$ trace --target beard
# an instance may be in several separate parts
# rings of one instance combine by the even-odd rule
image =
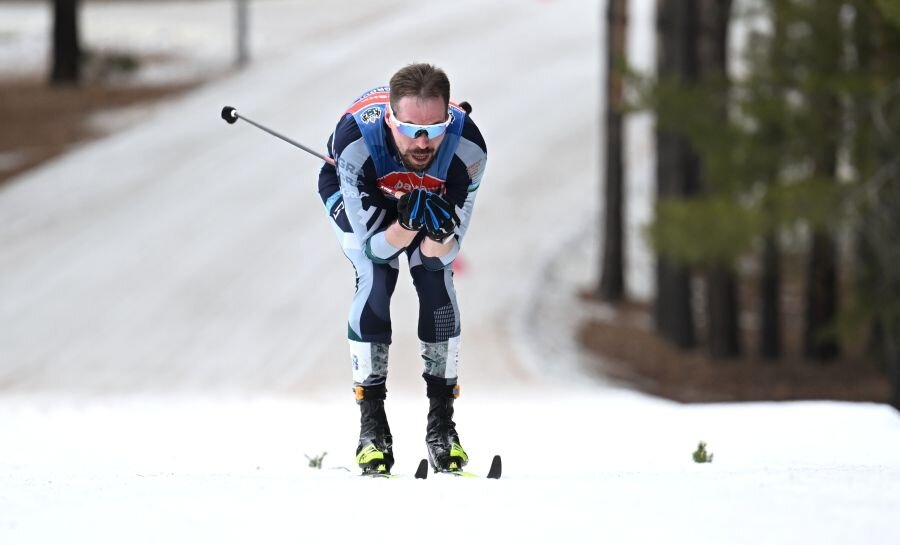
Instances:
[[[435,149],[430,147],[426,148],[408,148],[402,155],[403,164],[408,168],[419,171],[426,170],[431,164],[436,156]]]

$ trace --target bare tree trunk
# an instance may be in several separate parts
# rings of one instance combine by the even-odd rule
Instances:
[[[828,333],[827,328],[833,325],[837,314],[836,293],[837,289],[836,248],[832,236],[823,232],[815,232],[813,236],[807,274],[806,297],[806,319],[804,333],[805,356],[820,363],[828,363],[840,354],[839,346],[834,336]]]
[[[620,302],[625,296],[624,265],[623,189],[624,185],[623,168],[624,162],[622,128],[624,102],[622,77],[619,65],[626,57],[627,0],[608,0],[607,17],[606,128],[605,200],[603,257],[598,295],[605,301]]]
[[[726,83],[728,79],[727,72],[727,41],[730,16],[731,0],[696,0],[694,15],[699,23],[696,41],[698,76],[699,80],[721,82],[722,94],[718,101],[711,103],[708,115],[715,116],[724,127],[728,122]],[[707,345],[710,356],[716,359],[727,359],[740,355],[737,284],[736,274],[731,263],[719,263],[710,267],[705,274],[708,324]]]
[[[782,350],[780,312],[781,282],[780,263],[780,254],[775,235],[767,235],[764,244],[762,263],[762,271],[760,285],[760,342],[759,347],[761,356],[764,360],[773,361],[781,357]]]
[[[870,239],[876,247],[875,252],[882,265],[876,269],[879,287],[876,292],[881,308],[876,319],[882,333],[881,358],[892,384],[890,404],[900,412],[900,313],[897,309],[900,304],[900,261],[900,219],[900,173],[896,162],[900,157],[896,131],[892,134],[882,128],[877,143],[877,163],[891,170],[885,173],[889,176],[877,198],[878,206],[868,220],[878,225],[875,240]],[[861,17],[855,18],[862,24],[858,29],[861,34],[871,39],[871,50],[859,53],[861,65],[870,63],[882,73],[896,76],[900,71],[900,63],[896,54],[900,41],[900,12],[895,8],[891,21],[887,20],[887,3],[881,6],[882,18],[877,24],[869,24]],[[900,93],[895,90],[892,97],[887,99],[877,108],[880,127],[895,126],[900,116],[898,109]],[[868,142],[862,142],[869,149]]]
[[[657,65],[660,78],[675,78],[684,81],[695,80],[697,74],[695,54],[694,0],[657,0]],[[657,256],[657,291],[655,303],[655,318],[657,331],[664,338],[681,348],[690,348],[696,345],[690,270],[674,263],[662,256]],[[685,136],[657,127],[656,136],[657,162],[657,199],[696,194],[698,185],[698,158],[692,151]]]
[[[891,338],[885,340],[885,345],[886,351],[885,358],[887,361],[888,373],[891,380],[892,388],[890,400],[890,404],[900,412],[900,348],[897,341],[900,336],[900,328],[895,327]]]
[[[740,355],[741,349],[738,326],[736,277],[731,267],[722,265],[712,267],[706,274],[707,314],[709,335],[707,341],[708,351],[711,357],[718,360],[733,358]]]
[[[859,284],[857,290],[868,303],[873,315],[869,343],[869,351],[889,377],[891,384],[890,404],[900,411],[900,313],[898,305],[900,301],[900,254],[900,216],[897,212],[900,208],[900,156],[895,148],[879,149],[876,153],[884,162],[881,167],[867,182],[869,191],[866,210],[859,231],[856,250],[856,280]]]
[[[819,363],[827,363],[835,359],[841,352],[836,336],[828,331],[834,324],[838,313],[837,296],[837,248],[833,235],[821,227],[813,231],[807,272],[806,293],[806,304],[804,338],[804,351],[806,357]],[[836,96],[824,97],[816,109],[820,120],[823,134],[837,135],[841,124],[839,119],[841,104]],[[837,175],[837,156],[838,150],[836,138],[832,142],[829,138],[817,152],[815,168],[818,175],[823,178],[835,180]]]
[[[691,283],[692,272],[688,267],[675,263],[665,256],[658,255],[656,263],[656,281],[655,322],[657,331],[662,337],[682,349],[688,349],[696,346],[696,332],[693,310],[693,291]],[[685,137],[673,134],[665,130],[657,129],[656,141],[657,151],[657,190],[658,198],[679,195],[689,195],[696,192],[698,159],[689,147]]]
[[[81,51],[79,42],[78,21],[78,0],[54,0],[52,69],[50,79],[51,84],[77,84],[80,80]]]
[[[806,357],[819,363],[827,363],[839,355],[840,349],[836,336],[828,331],[835,323],[838,308],[837,269],[837,247],[833,235],[823,226],[814,226],[812,236],[807,272],[804,338],[804,352]],[[841,98],[835,90],[807,83],[810,106],[809,118],[816,124],[810,130],[809,140],[813,147],[809,151],[816,177],[837,184],[837,159],[841,137],[846,128]],[[845,40],[840,34],[841,5],[837,2],[824,2],[810,14],[812,32],[809,41],[814,53],[810,62],[818,72],[827,77],[835,77],[843,71],[842,62]]]
[[[657,257],[657,293],[655,309],[655,322],[658,333],[669,342],[682,349],[689,349],[696,346],[696,331],[693,311],[691,281],[690,271],[684,267],[676,265],[662,255]]]
[[[778,232],[777,227],[765,235],[762,255],[759,302],[759,351],[762,359],[774,363],[783,356],[783,345],[781,313],[782,281],[781,266],[781,252],[778,242]],[[771,16],[773,25],[772,42],[768,61],[773,70],[775,81],[771,93],[776,96],[785,96],[785,78],[786,54],[789,47],[787,43],[787,22],[778,9],[773,9]],[[783,132],[776,123],[768,122],[760,129],[774,145],[784,144],[785,137]],[[777,184],[780,161],[776,160],[770,163],[767,185],[772,189]],[[767,215],[774,215],[771,207],[767,209]]]
[[[698,24],[696,43],[698,68],[698,77],[703,78],[712,77],[727,78],[727,42],[732,0],[695,0],[695,7],[694,16],[697,20]],[[718,113],[724,115],[724,111]]]

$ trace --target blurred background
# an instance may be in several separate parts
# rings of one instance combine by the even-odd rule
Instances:
[[[453,51],[433,48],[405,0],[317,2],[300,0],[3,0],[0,11],[0,390],[16,391],[116,391],[199,388],[302,390],[345,352],[340,327],[309,327],[339,322],[349,302],[353,279],[342,277],[340,297],[328,297],[327,270],[349,275],[314,197],[315,163],[245,125],[228,128],[215,117],[226,102],[315,148],[322,147],[338,115],[355,93],[382,82],[404,63],[427,59],[445,67],[487,134],[491,158],[488,176],[512,180],[486,189],[470,244],[457,267],[461,292],[473,302],[471,336],[475,359],[512,362],[480,370],[497,384],[525,380],[535,365],[552,366],[559,349],[577,353],[578,373],[680,401],[841,399],[900,404],[900,4],[893,0],[610,0],[606,2],[465,2],[455,6],[425,3],[432,29],[452,24],[457,33]],[[484,41],[498,28],[515,29],[517,9],[568,30],[569,42],[530,35],[519,44]],[[516,237],[541,249],[536,272],[520,275],[528,263]],[[377,56],[380,35],[408,38]],[[326,380],[347,380],[341,365],[332,364]],[[481,308],[505,289],[511,294],[492,310]],[[499,200],[502,190],[517,194],[519,205]],[[524,340],[497,341],[512,330]]]
[[[628,2],[610,2],[607,11],[608,90],[605,126],[607,159],[604,172],[603,251],[596,297],[616,307],[620,317],[635,314],[649,322],[647,343],[661,351],[641,356],[631,343],[602,340],[611,334],[603,325],[586,325],[579,334],[587,345],[634,357],[666,383],[661,389],[677,399],[737,399],[830,397],[889,401],[898,408],[898,254],[900,237],[897,129],[900,125],[899,4],[891,1],[709,1],[656,1],[655,73],[635,70],[628,65]],[[644,109],[654,113],[655,170],[653,214],[646,227],[654,258],[655,289],[645,309],[630,313],[621,216],[628,204],[621,149],[623,122],[631,111]]]

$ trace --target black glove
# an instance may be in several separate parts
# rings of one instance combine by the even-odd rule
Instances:
[[[428,237],[438,242],[442,242],[449,237],[453,235],[456,227],[460,221],[455,209],[454,205],[436,193],[428,193],[425,204],[424,225],[426,229]]]
[[[425,215],[428,192],[421,188],[416,188],[400,197],[397,203],[398,221],[403,228],[412,231],[417,231],[423,228],[423,219]]]

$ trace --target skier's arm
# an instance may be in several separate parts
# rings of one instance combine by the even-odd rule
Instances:
[[[377,187],[374,165],[358,127],[351,116],[346,116],[335,131],[333,147],[333,154],[336,159],[337,173],[340,180],[340,190],[345,209],[345,214],[358,244],[358,248],[363,249],[368,257],[376,263],[385,263],[391,261],[412,241],[411,236],[407,241],[402,229],[394,223],[393,203],[388,200]]]

